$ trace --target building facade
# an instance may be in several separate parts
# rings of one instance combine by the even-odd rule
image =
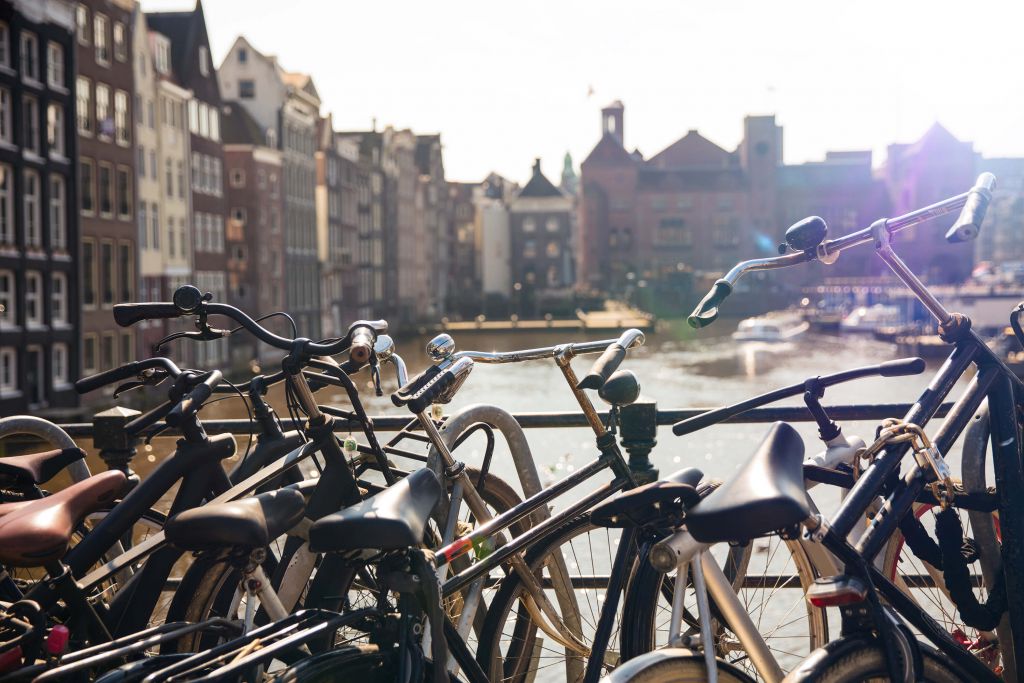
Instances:
[[[228,301],[228,261],[225,237],[227,206],[224,188],[224,166],[221,136],[221,114],[222,102],[217,77],[211,60],[208,35],[202,4],[198,2],[192,11],[146,14],[148,28],[168,39],[170,44],[169,62],[166,72],[178,86],[191,92],[192,96],[187,103],[189,160],[187,177],[190,185],[189,197],[191,213],[192,281],[200,290],[211,293],[214,301]],[[196,363],[202,367],[216,367],[229,361],[227,339],[194,345]],[[164,101],[171,107],[163,113],[174,124],[178,114],[171,98]],[[158,51],[155,55],[158,72],[163,72],[163,56]],[[172,161],[171,172],[177,178],[177,164]],[[167,172],[166,160],[160,172]]]
[[[358,190],[359,152],[357,144],[352,140],[335,135],[331,116],[320,120],[320,130],[318,135],[316,204],[317,226],[317,243],[321,283],[322,329],[324,336],[343,336],[351,323],[358,315],[358,276],[356,266],[356,256],[358,236]]]
[[[87,0],[76,5],[77,33],[76,119],[79,149],[78,165],[81,232],[80,263],[82,319],[82,374],[107,370],[136,358],[135,330],[118,328],[113,323],[112,308],[115,303],[135,300],[137,295],[138,251],[136,232],[134,117],[134,75],[130,37],[134,7],[130,0]]]
[[[0,223],[0,414],[32,412],[56,415],[78,404],[71,383],[81,374],[79,340],[80,318],[77,258],[80,225],[75,201],[77,191],[74,161],[77,156],[73,86],[76,71],[75,6],[61,0],[18,0],[0,3]]]
[[[446,307],[452,280],[452,255],[453,243],[450,229],[447,187],[445,179],[441,138],[440,134],[416,135],[416,162],[419,175],[417,188],[416,213],[417,220],[421,223],[416,232],[421,237],[426,257],[425,267],[421,273],[426,278],[422,284],[426,293],[425,309],[420,312],[425,319],[434,319],[446,313]]]
[[[316,161],[320,100],[312,79],[306,74],[286,72],[274,57],[260,53],[243,37],[238,37],[220,66],[218,75],[225,98],[240,103],[263,130],[274,130],[274,146],[281,150],[284,197],[284,222],[286,242],[286,294],[287,308],[297,322],[301,335],[316,339],[321,337],[320,285],[316,214]]]

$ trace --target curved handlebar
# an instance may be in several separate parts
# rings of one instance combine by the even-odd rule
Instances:
[[[674,424],[671,431],[678,437],[724,421],[753,409],[787,398],[803,394],[808,389],[809,382],[816,381],[818,387],[822,389],[859,378],[876,375],[886,377],[903,376],[919,374],[925,370],[925,363],[922,358],[911,357],[848,370],[781,388],[735,404],[708,411]]]
[[[77,380],[74,385],[77,392],[83,394],[140,374],[146,370],[160,368],[166,370],[169,376],[176,378],[181,374],[181,370],[169,359],[165,357],[154,357],[145,360],[129,362],[119,367]]]
[[[712,288],[687,319],[688,324],[695,329],[705,327],[716,320],[719,314],[719,308],[721,304],[733,290],[732,284],[728,280],[720,279],[714,283]]]
[[[642,345],[645,340],[645,336],[639,329],[628,329],[617,340],[608,345],[604,352],[595,362],[587,374],[577,384],[577,389],[584,389],[599,390],[613,373],[617,370],[626,355],[627,350],[632,347]]]

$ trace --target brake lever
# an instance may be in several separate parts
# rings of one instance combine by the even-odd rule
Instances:
[[[375,390],[375,395],[379,397],[383,396],[379,364],[375,363],[371,365],[370,371]]]
[[[132,381],[126,382],[118,386],[113,393],[113,398],[117,398],[123,394],[142,387],[146,386],[146,383],[138,380],[134,380]]]

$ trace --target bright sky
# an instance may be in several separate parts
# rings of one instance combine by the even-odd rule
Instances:
[[[616,98],[626,103],[625,143],[651,156],[693,128],[731,150],[739,143],[745,113],[774,113],[784,127],[786,163],[822,159],[826,150],[873,149],[879,166],[887,143],[915,141],[935,120],[988,156],[1024,156],[1024,2],[996,2],[881,0],[695,1],[519,0],[515,2],[445,1],[204,0],[214,59],[218,64],[241,32],[262,52],[278,55],[284,69],[310,72],[338,130],[369,128],[371,120],[424,132],[442,132],[448,179],[477,181],[493,170],[520,182],[528,179],[533,157],[541,156],[545,173],[557,181],[567,149],[578,165],[597,141],[600,129],[599,109]],[[141,0],[145,11],[187,9],[193,0]]]

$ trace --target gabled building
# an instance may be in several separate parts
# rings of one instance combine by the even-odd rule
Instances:
[[[190,157],[189,164],[193,283],[203,291],[212,294],[214,301],[228,301],[228,262],[225,239],[227,204],[224,188],[224,166],[221,135],[221,113],[222,101],[215,71],[211,60],[208,35],[202,4],[199,0],[192,11],[153,13],[146,14],[148,28],[169,40],[170,54],[158,52],[154,55],[158,72],[166,71],[177,85],[191,92],[187,112]],[[195,345],[196,361],[200,367],[219,367],[228,361],[227,339]],[[172,174],[178,170],[172,165]]]
[[[452,238],[449,228],[446,185],[440,134],[416,135],[416,163],[419,174],[417,187],[416,218],[423,224],[416,232],[420,235],[427,258],[426,267],[422,274],[426,278],[422,285],[426,293],[425,308],[420,311],[423,319],[435,319],[446,312],[446,306],[452,278]]]
[[[300,334],[315,339],[321,338],[320,285],[316,215],[316,157],[320,99],[310,75],[285,71],[274,56],[262,54],[243,37],[239,36],[219,67],[218,76],[225,99],[236,102],[246,110],[263,130],[274,130],[273,146],[281,150],[284,197],[284,225],[286,241],[286,307],[296,320]]]
[[[136,300],[138,269],[137,223],[135,194],[134,97],[134,76],[130,41],[133,7],[131,0],[87,0],[76,5],[77,70],[75,87],[78,146],[79,204],[81,232],[80,261],[82,319],[82,374],[107,370],[136,358],[135,330],[115,327],[111,308],[117,303]]]
[[[76,71],[75,6],[62,0],[15,0],[0,3],[0,230],[0,415],[31,412],[55,414],[75,407],[78,400],[71,383],[80,376],[80,318],[78,269],[79,227],[75,165],[78,145],[75,129],[74,75]]]

